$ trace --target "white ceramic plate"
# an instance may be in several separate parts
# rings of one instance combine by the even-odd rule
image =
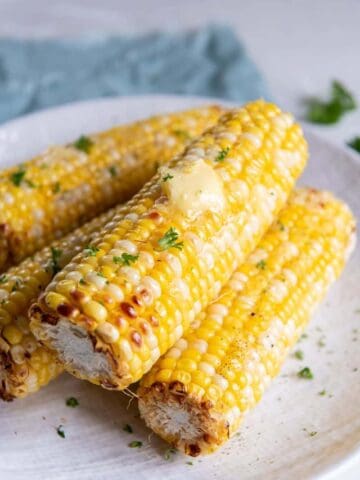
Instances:
[[[351,464],[354,473],[360,454],[360,367],[359,363],[360,323],[360,291],[360,251],[358,247],[342,277],[333,288],[308,329],[308,338],[300,342],[306,358],[302,361],[289,357],[280,376],[276,379],[256,409],[249,414],[238,435],[217,453],[209,457],[193,459],[177,454],[165,461],[167,445],[145,428],[138,416],[135,401],[129,406],[129,399],[122,394],[106,391],[66,375],[29,398],[0,406],[0,479],[86,480],[159,479],[175,480],[206,479],[238,480],[253,479],[279,480],[315,478],[360,478],[344,471]],[[182,109],[210,101],[196,98],[172,96],[146,96],[86,102],[46,111],[11,122],[0,128],[0,167],[27,159],[50,144],[70,141],[81,134],[103,129],[115,124],[130,121],[156,113]],[[360,157],[350,151],[333,146],[322,140],[306,128],[311,154],[311,158],[302,182],[318,187],[330,189],[348,202],[356,215],[360,217]],[[304,366],[310,366],[314,373],[313,381],[300,380],[295,373]],[[75,396],[81,403],[75,410],[65,406],[65,398]],[[143,448],[130,449],[127,444],[133,440],[143,441]],[[65,440],[56,434],[56,426],[64,425]],[[133,427],[133,435],[124,431],[123,426],[128,423]],[[325,389],[326,395],[318,394]]]

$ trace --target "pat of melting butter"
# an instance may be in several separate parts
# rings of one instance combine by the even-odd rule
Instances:
[[[226,201],[224,194],[222,181],[220,177],[213,168],[201,159],[194,162],[174,168],[162,167],[160,171],[163,179],[168,179],[162,182],[162,189],[164,194],[168,197],[170,204],[180,211],[189,218],[195,218],[206,211],[220,212],[224,209]]]

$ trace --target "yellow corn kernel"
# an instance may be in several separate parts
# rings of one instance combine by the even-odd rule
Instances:
[[[84,313],[92,318],[98,322],[103,322],[106,320],[107,316],[107,311],[105,307],[99,303],[95,301],[90,300],[90,301],[84,304],[83,307]]]
[[[49,292],[46,296],[45,300],[48,307],[56,310],[58,306],[65,303],[66,301],[66,297],[64,297],[64,296],[54,292]]]
[[[11,345],[15,345],[21,342],[23,335],[21,331],[14,325],[10,324],[5,326],[2,332],[2,334],[5,340],[8,341]]]

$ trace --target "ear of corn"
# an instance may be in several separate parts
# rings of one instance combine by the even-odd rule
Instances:
[[[0,276],[0,398],[7,400],[25,396],[36,391],[58,375],[64,369],[56,360],[55,355],[39,343],[30,331],[28,312],[29,306],[48,285],[56,273],[60,270],[80,251],[90,244],[94,235],[106,225],[116,214],[124,218],[130,211],[137,197],[133,201],[105,213],[79,228],[72,233],[44,248],[32,257],[24,260],[17,266],[13,267]],[[133,185],[139,185],[152,174],[157,163],[167,162],[172,154],[188,141],[188,137],[199,133],[213,122],[221,109],[217,107],[205,107],[195,110],[146,120],[132,126],[120,127],[100,135],[100,143],[106,138],[119,135],[122,130],[124,137],[120,142],[130,139],[124,134],[131,131],[132,140],[138,144],[131,168],[134,174]],[[127,180],[123,171],[119,172],[119,181],[126,185]],[[0,256],[6,252],[6,245],[0,245]],[[36,172],[35,165],[29,164],[27,171]],[[54,165],[49,165],[47,175],[51,174]],[[139,138],[141,130],[145,135],[144,139]],[[5,239],[0,233],[0,242]]]
[[[307,323],[314,308],[322,298],[330,285],[340,273],[349,254],[355,238],[355,222],[348,208],[330,194],[309,189],[301,189],[292,194],[288,204],[254,251],[222,290],[217,301],[210,305],[190,332],[177,342],[155,365],[150,372],[142,381],[138,392],[140,412],[149,427],[180,450],[194,456],[204,453],[210,453],[222,444],[237,430],[246,412],[258,402],[272,378],[276,376],[289,350],[297,340]]]
[[[141,378],[164,352],[181,337],[195,317],[219,292],[237,266],[254,247],[285,202],[306,161],[307,147],[300,128],[288,114],[284,114],[274,105],[259,101],[225,114],[216,125],[196,140],[177,158],[141,190],[127,218],[116,216],[91,245],[80,254],[60,272],[31,310],[33,333],[50,348],[54,349],[67,370],[79,377],[112,389],[122,389]],[[78,275],[85,278],[84,285],[75,279]],[[186,381],[180,371],[177,381]]]
[[[224,111],[221,107],[210,106],[173,114],[159,116],[128,125],[117,127],[105,132],[87,137],[82,137],[70,145],[52,147],[43,154],[28,162],[1,172],[0,177],[0,272],[22,260],[53,240],[60,237],[114,205],[130,198],[155,173],[159,156],[165,161],[181,151],[191,138],[198,135],[204,130],[215,123],[220,114]]]

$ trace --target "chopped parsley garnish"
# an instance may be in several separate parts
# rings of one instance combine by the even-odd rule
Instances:
[[[140,441],[138,441],[136,440],[131,442],[127,445],[131,448],[138,448],[142,447],[143,443]]]
[[[317,343],[320,348],[321,348],[325,346],[326,346],[325,340],[324,338],[320,338]]]
[[[60,192],[61,190],[61,186],[60,182],[57,182],[53,185],[53,189],[52,190],[54,194],[56,194]]]
[[[64,426],[60,425],[56,428],[57,433],[61,438],[65,438],[65,433],[63,429],[63,427]]]
[[[93,147],[93,142],[89,137],[85,136],[80,136],[78,140],[75,141],[73,145],[75,148],[88,154],[90,152],[92,145]]]
[[[88,245],[84,250],[85,253],[87,257],[94,256],[99,252],[99,248],[94,246]]]
[[[260,260],[262,261],[259,261],[256,265],[257,268],[261,270],[264,270],[266,267],[266,261],[264,260]]]
[[[3,274],[1,275],[0,276],[0,284],[1,284],[5,283],[8,279],[7,275]]]
[[[309,431],[309,436],[312,437],[316,435],[317,433],[317,431],[311,431],[310,433]]]
[[[112,177],[115,177],[117,174],[117,170],[115,166],[110,166],[108,169],[109,172]]]
[[[86,285],[86,282],[84,278],[81,278],[79,282],[81,285]]]
[[[30,180],[24,179],[26,180],[24,180],[27,186],[31,188],[36,188],[36,185]]]
[[[225,147],[227,148],[222,149],[219,153],[215,159],[215,162],[220,162],[224,161],[224,160],[227,156],[230,150],[230,147]]]
[[[358,137],[355,137],[350,141],[346,144],[350,147],[359,153],[360,153],[360,136],[356,136]]]
[[[186,464],[192,466],[193,464],[193,462],[191,461],[187,461]]]
[[[299,378],[307,379],[309,380],[314,378],[313,374],[309,367],[304,367],[303,369],[299,371],[297,375],[298,375]]]
[[[26,172],[24,168],[20,166],[19,170],[11,174],[10,178],[12,182],[15,186],[19,187],[24,179]]]
[[[303,360],[304,356],[304,354],[302,350],[298,350],[294,352],[294,357],[299,360]]]
[[[173,130],[173,134],[179,137],[184,140],[190,140],[191,138],[190,134],[187,131],[179,129],[175,129],[177,130]]]
[[[331,86],[331,96],[329,101],[324,101],[317,98],[312,98],[307,101],[308,106],[307,119],[311,122],[321,124],[333,124],[340,120],[341,117],[347,112],[356,109],[356,103],[354,98],[350,92],[338,81],[334,80]]]
[[[51,247],[51,257],[50,266],[52,270],[53,276],[61,270],[60,264],[59,266],[59,261],[63,252],[61,249],[56,249],[58,248]]]
[[[69,397],[66,401],[66,406],[73,408],[77,408],[75,407],[79,406],[79,401],[74,397]]]
[[[170,227],[170,229],[158,240],[158,244],[160,248],[161,251],[166,250],[173,247],[174,248],[178,248],[176,249],[182,250],[183,246],[183,242],[177,242],[178,238],[179,238],[179,234],[174,227]]]
[[[138,259],[139,255],[132,255],[124,252],[124,253],[121,254],[121,256],[115,256],[113,257],[113,261],[114,263],[122,265],[129,266],[133,263]]]
[[[170,460],[172,457],[172,455],[177,453],[177,450],[174,448],[170,448],[166,450],[164,456],[165,460]]]
[[[317,393],[321,396],[325,396],[326,394],[326,390],[325,389],[319,392]]]
[[[127,424],[123,427],[123,429],[124,431],[130,434],[133,433],[133,429],[131,425]]]
[[[12,287],[11,292],[16,292],[20,287],[22,283],[21,280],[17,279],[16,278],[15,282]]]
[[[171,179],[174,178],[173,175],[172,175],[168,173],[168,174],[163,177],[162,180],[164,182],[166,182]]]

